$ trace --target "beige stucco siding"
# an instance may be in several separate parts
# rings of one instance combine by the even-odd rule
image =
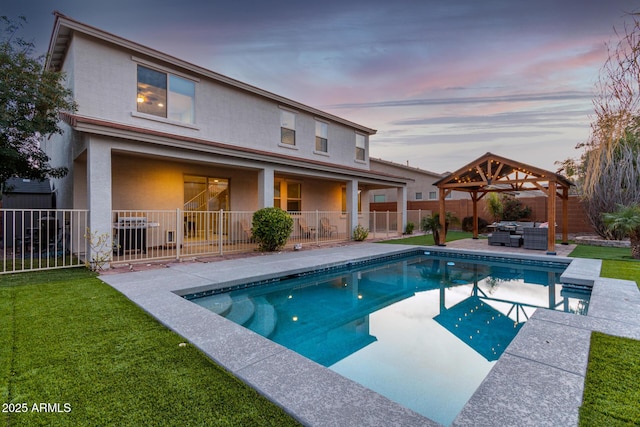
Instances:
[[[339,165],[368,169],[368,162],[355,161],[355,148],[356,130],[347,126],[325,120],[328,125],[328,154],[315,154],[315,116],[307,112],[281,105],[274,101],[224,84],[204,76],[147,58],[140,58],[130,51],[112,46],[79,33],[74,37],[64,64],[78,107],[78,114],[142,128],[276,153],[307,159],[313,159]],[[195,81],[195,124],[186,126],[162,118],[136,113],[137,64],[176,74]],[[280,114],[283,107],[296,114],[296,146],[292,147],[280,145]]]

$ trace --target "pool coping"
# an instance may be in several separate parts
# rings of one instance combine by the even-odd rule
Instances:
[[[271,278],[281,275],[343,265],[356,261],[414,252],[419,246],[363,243],[342,247],[289,252],[205,263],[179,263],[160,269],[101,276],[102,280],[121,292],[164,325],[179,334],[213,360],[281,407],[304,425],[314,426],[335,425],[372,425],[435,426],[439,424],[267,339],[188,301],[180,296],[200,289]],[[588,317],[538,309],[524,326],[455,420],[452,425],[522,425],[524,420],[533,425],[577,425],[577,414],[581,401],[591,331],[596,330],[610,334],[640,339],[640,294],[634,282],[599,278],[601,261],[577,259],[545,255],[499,254],[508,257],[572,261],[562,278],[584,284],[594,283]],[[463,252],[496,255],[495,251],[490,252],[430,247],[422,247],[426,250]],[[613,287],[629,304],[621,304],[610,291]]]

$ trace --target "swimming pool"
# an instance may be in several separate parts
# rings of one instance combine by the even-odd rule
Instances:
[[[307,357],[442,424],[450,424],[536,306],[585,313],[588,306],[588,296],[573,289],[562,289],[557,280],[567,264],[560,263],[506,262],[502,259],[453,257],[432,252],[379,264],[361,265],[264,283],[247,284],[230,291],[198,298],[193,301]]]

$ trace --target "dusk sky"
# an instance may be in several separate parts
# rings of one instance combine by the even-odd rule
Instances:
[[[607,43],[615,40],[614,27],[622,30],[626,12],[640,11],[640,2],[628,0],[484,0],[435,0],[405,1],[355,0],[308,2],[291,0],[277,1],[112,0],[104,3],[85,0],[8,0],[0,9],[0,14],[12,18],[24,14],[29,22],[22,36],[35,42],[38,52],[46,52],[56,10],[72,18],[247,83],[378,130],[370,140],[370,156],[438,172],[453,171],[487,152],[555,171],[555,162],[581,154],[574,147],[588,138],[593,110],[594,84],[607,57]]]

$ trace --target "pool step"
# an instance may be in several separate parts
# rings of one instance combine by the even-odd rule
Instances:
[[[226,314],[226,318],[238,324],[243,325],[251,319],[254,314],[255,310],[255,306],[252,300],[245,295],[233,297],[230,311]]]
[[[255,332],[265,337],[269,337],[274,332],[277,322],[277,314],[274,307],[263,297],[257,297],[253,299],[255,310],[253,317],[249,323],[245,326]]]
[[[194,302],[203,307],[219,315],[224,315],[228,312],[232,305],[232,301],[231,297],[226,293],[220,294],[212,295],[194,300]]]

